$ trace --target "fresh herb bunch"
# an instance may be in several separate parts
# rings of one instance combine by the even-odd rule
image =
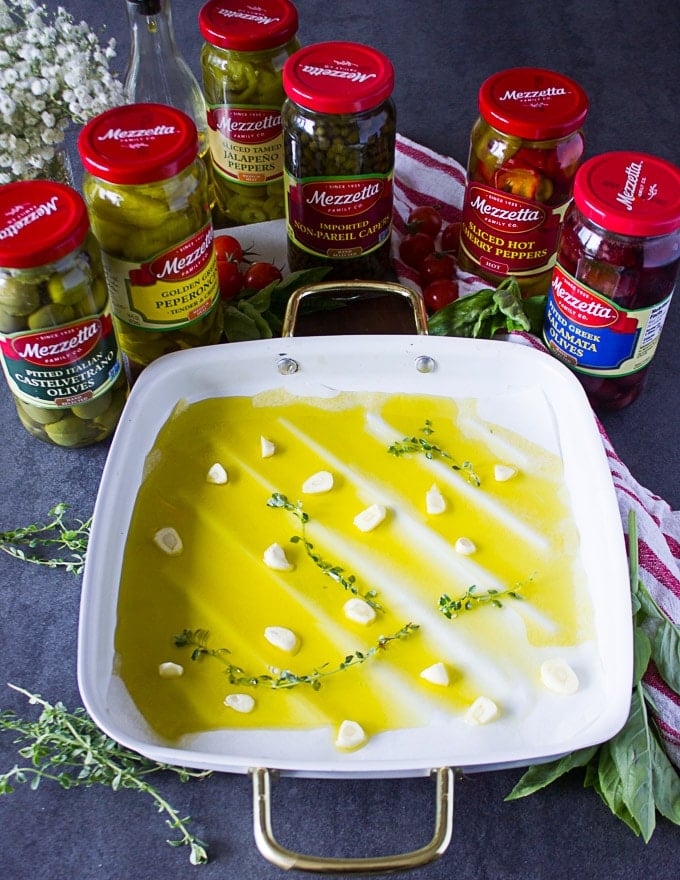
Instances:
[[[302,685],[310,685],[315,692],[320,689],[323,679],[364,663],[389,646],[392,642],[404,639],[419,629],[418,625],[409,623],[391,635],[379,637],[374,645],[364,652],[358,651],[348,655],[336,666],[331,668],[329,662],[305,674],[297,674],[289,670],[281,670],[274,674],[267,673],[255,676],[249,675],[241,668],[228,662],[225,656],[231,652],[226,648],[213,649],[208,647],[209,632],[203,629],[193,630],[186,629],[174,637],[174,642],[177,647],[189,647],[193,648],[191,656],[192,660],[200,660],[204,655],[218,660],[224,664],[230,684],[253,687],[262,686],[274,689],[290,688]]]
[[[637,527],[635,516],[631,510],[628,520],[629,556],[634,626],[634,677],[630,712],[624,727],[615,737],[601,745],[579,750],[552,762],[530,767],[519,780],[505,800],[513,800],[529,795],[545,787],[576,767],[585,769],[584,787],[593,787],[611,811],[647,843],[655,830],[657,812],[675,824],[680,826],[680,776],[666,754],[653,714],[655,707],[652,697],[645,688],[643,677],[650,661],[654,662],[665,683],[676,692],[680,692],[680,627],[672,622],[658,606],[639,578]]]
[[[405,437],[400,441],[393,442],[388,448],[388,453],[398,457],[411,454],[422,454],[428,459],[441,458],[450,461],[452,470],[462,471],[470,483],[478,487],[481,485],[481,480],[475,472],[471,462],[465,461],[461,465],[457,464],[451,455],[440,447],[432,443],[428,438],[434,433],[431,420],[426,420],[424,425],[420,430],[421,436]]]
[[[477,586],[472,584],[463,595],[455,599],[446,594],[442,594],[439,599],[438,606],[441,613],[449,619],[453,619],[463,612],[472,610],[483,605],[488,604],[498,608],[502,607],[501,598],[505,597],[520,600],[524,598],[518,593],[522,585],[506,590],[499,590],[491,588],[481,593],[477,593]]]
[[[181,781],[209,776],[209,771],[196,772],[152,761],[118,744],[101,731],[81,707],[70,712],[61,701],[53,705],[35,694],[11,684],[11,688],[25,695],[32,704],[42,707],[38,721],[24,720],[8,709],[0,713],[0,730],[16,732],[15,744],[21,744],[18,754],[31,763],[22,766],[16,765],[9,771],[0,775],[0,795],[12,793],[14,784],[29,783],[33,790],[44,780],[56,781],[64,790],[79,786],[89,787],[95,784],[110,786],[113,790],[132,789],[151,797],[158,811],[166,815],[166,824],[180,836],[166,841],[173,847],[190,846],[190,863],[196,865],[208,862],[206,844],[190,832],[188,825],[191,817],[182,817],[147,779],[160,771],[176,772]]]
[[[58,503],[47,513],[50,518],[46,523],[35,523],[0,533],[0,550],[17,559],[55,569],[62,569],[75,574],[81,574],[84,568],[87,548],[91,529],[92,517],[85,520],[76,520],[74,524],[67,523],[65,518],[70,506],[64,503]],[[62,553],[68,551],[62,555],[50,555]]]
[[[302,543],[308,556],[322,572],[352,594],[360,597],[376,611],[383,610],[382,606],[375,598],[377,594],[376,590],[360,591],[356,584],[356,577],[352,574],[347,575],[341,566],[327,561],[314,551],[314,545],[306,538],[306,526],[309,521],[309,515],[304,511],[300,502],[294,503],[290,502],[285,494],[273,493],[267,502],[267,506],[277,509],[283,509],[291,513],[298,518],[301,524],[301,535],[290,537],[291,543]]]

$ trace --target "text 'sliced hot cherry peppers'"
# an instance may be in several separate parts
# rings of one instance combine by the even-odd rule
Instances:
[[[574,188],[574,200],[564,221],[546,312],[543,337],[551,352],[568,364],[580,379],[593,406],[598,408],[621,409],[634,401],[641,391],[649,365],[655,353],[678,274],[680,262],[680,169],[663,160],[636,152],[612,152],[589,159],[577,172]]]
[[[571,197],[574,176],[584,152],[584,140],[581,128],[588,111],[588,99],[580,86],[567,76],[537,68],[514,68],[493,75],[482,84],[479,94],[479,117],[472,128],[459,260],[460,267],[496,285],[509,275],[516,278],[524,296],[547,293],[554,264],[560,224]]]

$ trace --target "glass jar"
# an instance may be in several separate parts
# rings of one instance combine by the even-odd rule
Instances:
[[[636,152],[615,152],[599,155],[585,162],[576,175],[573,203],[564,221],[546,312],[543,337],[551,352],[565,362],[579,377],[594,408],[621,409],[635,400],[642,390],[649,365],[655,353],[680,267],[680,169],[663,160]]]
[[[283,103],[282,70],[286,60],[300,45],[296,37],[298,17],[295,7],[287,0],[261,0],[256,4],[242,0],[210,0],[199,12],[199,26],[205,41],[201,54],[203,85],[207,107],[208,135],[216,201],[213,214],[216,227],[226,227],[276,219],[284,216],[283,189],[283,156],[281,122],[281,108]]]
[[[289,269],[299,270],[321,265],[331,267],[330,279],[379,279],[389,275],[396,129],[396,112],[391,96],[394,84],[393,66],[383,54],[362,44],[343,42],[320,43],[300,50],[285,64],[283,78],[286,97],[282,114],[284,134],[284,169]]]
[[[79,194],[66,185],[52,181],[38,180],[12,183],[0,187],[0,360],[21,421],[28,433],[45,442],[64,447],[81,447],[103,440],[113,432],[125,402],[128,389],[112,323],[100,251],[89,226],[85,204]]]
[[[517,279],[523,296],[547,294],[554,264],[560,225],[571,198],[575,174],[584,153],[584,139],[581,128],[588,111],[588,99],[581,87],[567,76],[537,68],[514,68],[494,74],[482,84],[479,94],[480,115],[472,128],[459,255],[459,267],[495,285],[510,275]]]
[[[151,103],[120,106],[95,117],[83,129],[77,141],[84,169],[83,189],[93,231],[101,247],[116,331],[131,384],[144,367],[165,353],[220,342],[224,320],[219,303],[219,289],[208,193],[208,175],[198,156],[198,142],[195,124],[185,113],[169,106]]]

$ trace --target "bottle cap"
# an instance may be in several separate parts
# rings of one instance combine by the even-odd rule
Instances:
[[[199,27],[202,35],[207,42],[220,48],[242,51],[258,51],[270,49],[286,44],[295,36],[298,26],[298,16],[296,8],[287,0],[260,0],[256,5],[246,0],[211,0],[199,11]]]
[[[644,237],[664,235],[680,229],[680,168],[662,159],[643,153],[623,151],[600,154],[586,161],[577,172],[574,184],[574,203],[585,218],[612,232],[623,235]]]
[[[485,121],[504,134],[534,141],[551,140],[566,136],[581,127],[588,113],[589,103],[585,92],[575,81],[564,75],[540,68],[512,68],[492,75],[482,84],[479,94],[479,110]]]
[[[192,119],[182,111],[162,104],[140,103],[119,106],[98,115],[83,128],[78,139],[78,148],[83,166],[88,173],[112,183],[131,185],[147,183],[166,179],[176,175],[194,161],[198,154],[198,139],[196,127]]]
[[[306,109],[331,114],[355,113],[371,109],[379,105],[391,95],[394,87],[394,73],[392,65],[388,58],[380,52],[365,45],[349,42],[327,42],[312,45],[301,49],[287,60],[283,69],[283,82],[284,90],[290,99]]]
[[[88,214],[83,200],[76,191],[63,184],[47,180],[31,180],[10,183],[0,187],[0,267],[11,269],[28,269],[53,263],[70,253],[83,243],[89,228]]]

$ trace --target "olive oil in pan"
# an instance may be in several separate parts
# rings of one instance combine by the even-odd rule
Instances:
[[[331,399],[297,399],[280,392],[252,398],[209,399],[178,410],[159,433],[135,505],[128,535],[119,592],[116,636],[117,670],[144,718],[163,738],[228,727],[279,728],[337,727],[346,717],[358,721],[367,733],[425,725],[436,711],[459,717],[480,694],[492,698],[503,710],[513,690],[531,691],[536,683],[536,652],[548,646],[571,647],[592,637],[592,618],[578,557],[578,537],[570,513],[559,456],[505,431],[504,448],[516,451],[501,462],[493,442],[480,442],[458,427],[462,411],[468,422],[475,403],[428,396],[345,393]],[[345,602],[360,597],[376,610],[373,622],[359,624],[345,615]],[[296,635],[297,646],[291,653],[266,641],[266,627],[283,627]],[[154,542],[155,533],[170,526],[181,538],[182,552],[168,556]],[[356,516],[376,503],[385,509],[385,519],[365,533],[353,523]],[[315,495],[302,492],[304,481],[323,470],[332,474],[332,487]],[[271,569],[263,560],[264,551],[278,543],[292,567],[286,571]],[[248,693],[256,700],[252,712],[240,713],[223,705],[227,694]],[[425,495],[434,483],[446,502],[443,513],[427,513]],[[447,686],[424,680],[419,673],[441,662],[448,674]],[[454,601],[468,595],[463,607],[448,619],[439,608],[442,595]],[[216,461],[226,470],[227,483],[209,483],[206,475]],[[183,675],[169,679],[159,676],[160,663],[181,664]],[[294,687],[270,687],[282,670],[291,670]],[[511,479],[496,480],[493,469],[500,463],[510,469]],[[194,644],[178,648],[174,637],[189,630]],[[273,454],[263,458],[262,437],[273,443]]]

